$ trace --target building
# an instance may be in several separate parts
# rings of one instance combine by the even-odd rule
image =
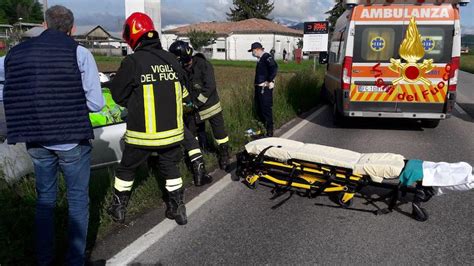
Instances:
[[[43,26],[42,24],[34,23],[22,22],[21,20],[12,25],[18,31],[22,33],[27,31],[33,28],[37,27],[41,27]]]
[[[10,37],[12,35],[13,27],[12,25],[4,24],[0,24],[0,50],[6,49],[7,47],[7,41]]]
[[[114,36],[101,26],[99,25],[95,25],[91,26],[77,26],[75,31],[72,36],[77,42],[89,49],[92,53],[102,55],[114,55],[119,56],[123,55],[122,48],[127,48],[126,44],[119,38]],[[44,27],[34,27],[23,33],[22,38],[26,39],[38,36],[44,31]]]
[[[267,53],[273,48],[275,51],[275,56],[278,60],[283,58],[283,50],[286,50],[290,59],[293,55],[293,51],[297,48],[297,44],[303,36],[303,31],[292,29],[282,25],[266,20],[256,18],[235,22],[207,22],[190,25],[164,31],[161,40],[164,48],[168,48],[176,39],[189,41],[187,34],[192,30],[211,32],[216,32],[217,39],[214,44],[203,48],[203,52],[212,59],[233,60],[253,60],[252,54],[248,52],[250,47],[253,42],[261,42]]]
[[[155,28],[157,32],[161,32],[161,0],[125,0],[125,18],[128,18],[132,13],[137,12],[141,12],[146,14],[153,20]],[[130,53],[133,51],[129,48],[128,52]]]

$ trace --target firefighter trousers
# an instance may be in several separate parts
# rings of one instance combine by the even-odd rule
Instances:
[[[187,127],[186,125],[184,128],[184,138],[183,145],[187,156],[190,162],[202,156],[202,151],[201,153],[199,142],[198,140]]]
[[[142,149],[131,145],[125,144],[125,147],[121,161],[116,171],[115,185],[114,186],[119,192],[131,191],[137,168],[149,158],[151,154],[156,155],[156,167],[158,170],[160,175],[166,179],[166,188],[169,192],[182,186],[181,176],[178,167],[178,165],[182,158],[182,151],[179,145],[161,149]]]
[[[222,112],[220,112],[206,120],[210,123],[214,138],[218,145],[225,144],[229,141],[228,135],[225,129],[225,124]],[[201,137],[205,136],[205,120],[197,124],[195,117],[191,115],[187,115],[185,119],[186,125],[191,132],[194,137]]]

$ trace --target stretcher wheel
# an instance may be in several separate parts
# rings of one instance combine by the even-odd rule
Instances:
[[[413,204],[412,207],[412,215],[415,220],[423,222],[427,220],[428,220],[428,215],[425,209],[420,207],[419,205],[415,204]]]
[[[345,202],[343,202],[343,198],[345,194],[346,193],[338,193],[337,196],[337,202],[340,206],[344,208],[348,208],[352,206],[353,202],[353,198],[352,198],[349,200]]]
[[[251,189],[257,189],[259,182],[258,180],[253,183],[254,184],[247,183],[247,186]]]

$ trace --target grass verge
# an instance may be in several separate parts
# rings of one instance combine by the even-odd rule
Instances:
[[[0,211],[2,215],[0,222],[0,265],[24,265],[34,264],[34,256],[25,254],[34,254],[34,216],[36,195],[33,176],[28,176],[15,185],[7,185],[0,180]],[[253,108],[253,97],[254,91],[253,84],[255,62],[252,67],[216,66],[215,73],[227,128],[230,138],[233,153],[239,151],[246,142],[243,132],[250,127],[255,128],[261,127],[254,117]],[[274,92],[274,106],[275,128],[279,127],[299,114],[317,105],[319,101],[319,89],[321,85],[324,69],[319,67],[314,73],[311,65],[306,65],[306,69],[298,70],[294,73],[289,72],[278,75]],[[90,184],[90,216],[88,240],[88,250],[93,249],[95,242],[112,231],[116,226],[106,214],[105,209],[113,188],[114,168],[93,171]],[[161,179],[154,172],[142,167],[137,174],[127,216],[133,218],[161,203]],[[61,264],[64,260],[64,256],[66,248],[67,204],[65,197],[65,184],[60,177],[58,199],[56,213],[56,243],[57,263]],[[211,154],[205,157],[208,169],[214,169],[217,165],[215,155]],[[190,184],[191,176],[182,163],[180,167],[186,185]],[[103,62],[110,66],[118,62],[106,62],[97,60],[99,64]]]
[[[472,73],[474,73],[474,55],[468,54],[466,55],[462,55],[460,61],[460,69],[467,72]]]

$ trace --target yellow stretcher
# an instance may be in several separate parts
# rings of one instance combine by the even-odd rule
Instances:
[[[390,204],[387,209],[377,210],[378,214],[391,212],[398,201],[400,192],[414,194],[412,214],[417,221],[426,221],[428,217],[427,212],[421,207],[421,203],[429,200],[433,194],[433,190],[429,187],[423,187],[421,182],[417,182],[415,187],[401,186],[398,181],[398,177],[404,168],[406,161],[403,156],[389,153],[381,153],[363,154],[347,150],[315,144],[308,144],[280,138],[262,138],[248,143],[243,151],[237,155],[237,166],[236,175],[232,177],[236,181],[242,180],[249,188],[255,188],[259,182],[265,182],[274,185],[279,191],[292,190],[297,190],[312,198],[316,197],[322,194],[330,194],[341,207],[347,208],[351,206],[355,194],[368,185],[389,189]]]

